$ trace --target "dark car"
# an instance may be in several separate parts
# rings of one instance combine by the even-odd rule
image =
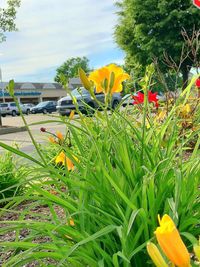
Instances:
[[[45,102],[41,102],[37,105],[31,108],[31,110],[30,110],[32,114],[41,113],[45,114],[55,112],[56,110],[56,102],[52,101],[43,101]]]

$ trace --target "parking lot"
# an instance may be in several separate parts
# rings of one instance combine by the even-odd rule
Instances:
[[[54,132],[59,131],[64,132],[65,126],[64,124],[56,122],[47,124],[42,123],[45,121],[54,119],[55,120],[59,120],[59,117],[57,113],[53,113],[52,115],[36,114],[37,115],[32,114],[24,117],[26,118],[28,124],[31,124],[39,122],[41,124],[37,125],[30,126],[32,133],[35,139],[38,143],[43,143],[47,142],[48,138],[47,134],[43,133],[40,132],[40,128],[43,127],[47,128],[49,132]],[[34,153],[34,148],[31,141],[30,137],[27,131],[23,131],[25,132],[12,133],[10,134],[0,135],[0,141],[9,145],[14,145],[16,142],[23,152]],[[2,122],[3,126],[18,126],[16,127],[24,126],[22,119],[20,116],[13,117],[11,116],[7,116],[4,118],[2,118]],[[0,147],[0,152],[4,149]]]

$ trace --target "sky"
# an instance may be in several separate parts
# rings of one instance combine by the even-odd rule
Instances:
[[[0,65],[3,81],[7,81],[13,79],[17,82],[53,82],[56,73],[56,69],[65,61],[71,57],[86,56],[90,61],[90,68],[96,68],[114,62],[119,64],[123,64],[124,53],[118,48],[113,36],[114,28],[117,22],[116,8],[114,4],[115,0],[21,0],[21,6],[18,10],[16,22],[19,31],[6,34],[7,38],[6,42],[0,43]],[[0,5],[2,8],[6,0],[0,0]]]

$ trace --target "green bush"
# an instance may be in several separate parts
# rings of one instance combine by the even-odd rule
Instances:
[[[23,184],[22,184],[25,178],[25,170],[22,166],[17,166],[17,162],[13,159],[13,155],[9,152],[7,152],[0,156],[0,200],[5,200],[8,198],[12,198],[12,197],[17,195],[21,195],[23,191]]]

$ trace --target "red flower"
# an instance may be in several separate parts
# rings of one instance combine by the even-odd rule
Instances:
[[[150,92],[152,91],[148,91],[148,102],[152,102],[154,103],[156,108],[158,108],[159,105],[158,102],[157,96],[157,92],[155,93]],[[133,96],[133,99],[136,100],[132,103],[135,104],[142,104],[144,101],[144,94],[140,92],[137,92],[139,93],[135,96]]]
[[[144,102],[144,94],[140,92],[137,92],[139,93],[135,96],[133,96],[133,99],[136,100],[132,103],[135,104],[140,104]]]
[[[197,88],[200,88],[200,76],[196,81],[196,83],[195,83]]]

